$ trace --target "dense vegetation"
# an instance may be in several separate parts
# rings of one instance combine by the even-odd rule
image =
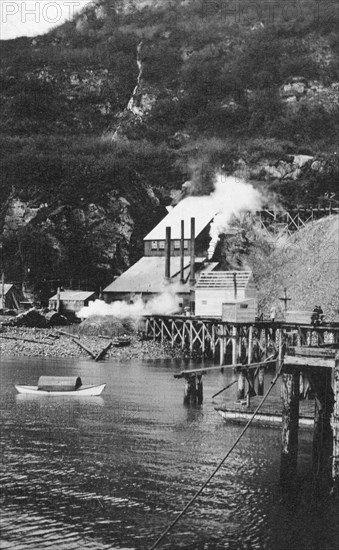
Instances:
[[[187,177],[194,177],[200,191],[207,191],[215,166],[231,172],[235,161],[242,157],[250,166],[263,160],[275,162],[288,154],[306,153],[326,161],[327,169],[320,173],[306,172],[298,183],[274,181],[268,183],[286,205],[315,203],[324,190],[336,193],[339,108],[328,91],[339,79],[339,43],[335,13],[319,4],[317,14],[310,0],[299,2],[297,11],[286,11],[286,4],[276,5],[274,15],[265,1],[255,3],[260,13],[249,13],[246,1],[237,2],[238,16],[230,14],[227,1],[159,2],[155,8],[151,2],[135,2],[101,0],[73,20],[35,40],[25,38],[3,42],[0,78],[2,106],[0,136],[3,153],[1,169],[3,202],[14,196],[35,205],[46,204],[49,210],[65,204],[72,209],[81,209],[93,203],[104,207],[112,190],[130,202],[132,216],[136,223],[131,245],[133,260],[140,253],[142,236],[157,216],[157,204],[166,202],[171,189],[180,187]],[[54,235],[66,251],[61,259],[46,239],[46,218],[34,220],[34,229],[45,243],[56,276],[63,276],[64,266],[81,240],[74,226],[75,244],[64,243],[60,226]],[[281,87],[296,77],[308,82],[320,82],[325,92],[316,100],[303,97],[293,107],[282,98]],[[138,78],[137,49],[140,44],[141,78],[140,86],[155,97],[152,108],[138,118],[125,111]],[[4,261],[9,272],[24,274],[27,263],[18,252],[24,235],[18,233],[10,246],[11,258],[5,253]],[[91,264],[89,280],[96,281],[98,264],[97,252],[79,244],[79,259],[73,271],[88,270],[88,258]],[[125,266],[117,255],[101,272],[100,280],[108,282],[115,268]],[[152,188],[158,200],[150,200],[147,188]],[[111,138],[117,129],[119,137]]]

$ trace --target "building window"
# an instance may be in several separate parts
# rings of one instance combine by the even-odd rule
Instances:
[[[159,241],[159,250],[164,250],[165,248],[165,241]]]
[[[157,250],[157,241],[152,241],[151,244],[151,249],[153,250]]]
[[[184,240],[184,249],[188,249],[188,240]]]
[[[175,240],[174,243],[174,248],[175,250],[179,250],[180,248],[180,240]]]

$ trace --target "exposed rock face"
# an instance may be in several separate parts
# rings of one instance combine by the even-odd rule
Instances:
[[[320,105],[329,112],[337,108],[339,101],[339,82],[332,83],[330,86],[326,86],[321,82],[314,80],[309,81],[302,77],[293,77],[280,87],[279,93],[282,100],[289,105],[296,109],[303,105]]]
[[[274,162],[265,162],[264,157],[257,164],[251,164],[240,158],[235,164],[234,171],[234,175],[243,179],[258,179],[268,181],[276,180],[283,181],[296,181],[303,177],[304,174],[331,174],[333,168],[331,159],[320,157],[315,158],[309,155],[297,154],[299,155],[285,155],[285,157]],[[334,155],[333,162],[335,157]]]
[[[131,239],[135,226],[135,222],[130,211],[130,204],[127,199],[119,195],[117,191],[111,191],[104,206],[92,203],[82,208],[71,208],[65,205],[55,208],[42,204],[38,207],[34,207],[30,204],[12,195],[4,212],[3,233],[4,238],[19,238],[19,244],[23,234],[22,230],[26,229],[25,235],[32,233],[38,235],[44,236],[44,246],[48,248],[47,255],[54,258],[53,262],[61,265],[65,261],[70,266],[77,258],[68,257],[71,250],[86,262],[90,262],[90,258],[82,255],[89,254],[95,258],[95,265],[100,273],[106,273],[110,279],[115,272],[120,272],[130,265],[130,255]],[[20,254],[22,265],[26,279],[24,287],[26,297],[34,300],[34,285],[31,280],[32,272],[30,265],[34,267],[34,276],[39,275],[40,251],[39,257],[35,258],[30,255]]]
[[[4,233],[12,232],[17,230],[22,227],[32,222],[39,212],[39,208],[35,208],[24,202],[18,198],[13,197],[9,199],[5,212],[3,229]]]

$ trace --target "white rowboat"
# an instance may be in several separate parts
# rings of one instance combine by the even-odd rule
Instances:
[[[97,396],[101,394],[104,389],[106,384],[86,386],[83,386],[81,378],[77,376],[40,376],[37,386],[31,386],[15,385],[16,390],[21,394],[58,396],[62,395],[73,396]]]
[[[39,395],[52,396],[99,396],[105,388],[106,384],[99,385],[87,386],[82,386],[76,390],[50,390],[52,391],[39,389],[38,386],[15,385],[16,390],[21,394]]]

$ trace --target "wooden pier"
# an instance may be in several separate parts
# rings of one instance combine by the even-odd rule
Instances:
[[[218,358],[218,366],[185,370],[174,376],[185,380],[184,403],[189,404],[201,404],[203,399],[203,376],[210,370],[231,368],[238,374],[237,397],[238,401],[245,400],[248,409],[252,395],[264,395],[265,369],[275,367],[281,369],[281,433],[282,441],[280,478],[282,486],[286,488],[292,487],[296,478],[298,449],[299,411],[300,398],[310,389],[315,397],[313,449],[313,461],[315,476],[327,471],[331,464],[332,492],[338,496],[339,490],[339,323],[329,323],[318,326],[275,322],[235,323],[223,322],[219,319],[208,319],[178,316],[150,316],[144,319],[146,335],[160,341],[169,341],[172,346],[179,345],[190,352],[197,351],[202,355]]]

